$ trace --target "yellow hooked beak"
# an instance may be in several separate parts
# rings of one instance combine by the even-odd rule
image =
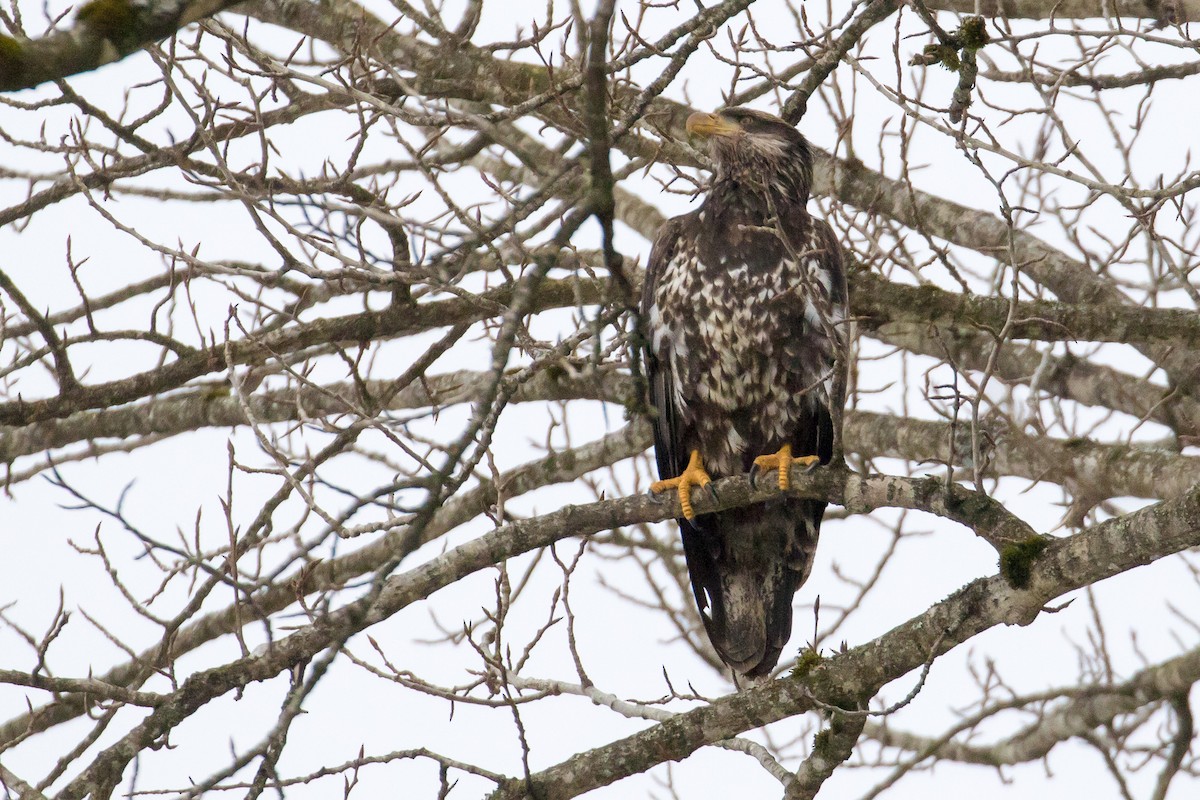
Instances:
[[[741,127],[735,122],[719,114],[713,114],[702,112],[696,112],[689,116],[685,125],[687,133],[692,136],[699,136],[705,138],[713,136],[732,136],[742,131]]]

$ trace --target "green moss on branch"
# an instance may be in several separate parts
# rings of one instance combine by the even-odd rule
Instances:
[[[141,38],[143,28],[136,9],[126,0],[93,0],[80,8],[77,14],[77,20],[88,26],[108,40],[119,45],[137,43]]]
[[[1034,536],[1024,540],[1008,545],[1002,549],[1000,556],[1000,572],[1010,585],[1018,589],[1028,588],[1032,568],[1037,559],[1050,543],[1050,539],[1043,536]]]

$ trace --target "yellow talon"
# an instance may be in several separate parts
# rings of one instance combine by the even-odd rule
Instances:
[[[778,469],[778,485],[780,490],[786,490],[790,488],[790,469],[793,464],[808,466],[818,462],[820,457],[814,455],[793,457],[790,444],[784,444],[776,453],[757,457],[754,462],[755,466],[761,469]]]
[[[659,493],[672,489],[677,490],[684,517],[690,520],[696,516],[691,503],[690,494],[692,487],[697,486],[702,487],[711,483],[711,478],[704,469],[701,457],[698,450],[692,450],[687,468],[679,476],[655,482],[650,486],[650,492]]]

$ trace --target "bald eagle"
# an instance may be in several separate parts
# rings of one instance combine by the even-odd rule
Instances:
[[[666,221],[653,243],[641,302],[647,341],[644,354],[660,480],[651,487],[654,492],[677,491],[685,517],[678,520],[693,591],[709,638],[722,659],[737,673],[753,678],[770,674],[791,634],[793,596],[811,571],[825,502],[783,496],[757,505],[698,516],[692,510],[689,491],[716,478],[761,470],[778,470],[779,488],[787,488],[790,465],[826,463],[832,458],[834,379],[846,316],[847,290],[839,246],[830,227],[806,211],[812,179],[812,155],[805,138],[784,120],[756,110],[733,108],[715,114],[695,113],[686,121],[689,134],[706,139],[716,170],[705,198],[696,211]]]

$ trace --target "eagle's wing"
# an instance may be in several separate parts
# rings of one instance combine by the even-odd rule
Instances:
[[[830,409],[844,404],[843,398],[832,396],[839,383],[832,378],[838,350],[845,352],[848,289],[840,246],[831,227],[825,221],[809,218],[804,227],[806,240],[799,249],[792,249],[792,257],[805,260],[810,276],[802,294],[804,302],[791,305],[784,313],[794,334],[788,337],[782,349],[782,366],[787,373],[801,376],[802,385],[812,400],[812,404],[795,426],[792,443],[795,455],[817,455],[823,465],[832,459],[833,425]]]
[[[829,380],[831,392],[827,398],[828,404],[822,407],[819,421],[818,454],[823,464],[828,463],[832,456],[833,425],[830,408],[842,409],[845,405],[845,396],[849,365],[848,343],[851,335],[848,325],[850,320],[848,283],[842,255],[842,248],[831,226],[826,221],[813,219],[812,223],[815,231],[814,240],[819,246],[816,256],[819,268],[829,275],[830,327],[834,338],[832,345],[841,355],[843,362],[840,366],[831,363],[829,367],[839,369],[841,380]]]
[[[676,374],[680,344],[673,337],[683,335],[681,330],[672,331],[668,320],[663,319],[655,305],[654,296],[665,269],[673,259],[696,257],[684,240],[689,221],[695,214],[669,219],[658,232],[648,260],[641,309],[648,340],[643,352],[651,406],[655,411],[652,422],[658,471],[661,478],[675,477],[686,469],[690,455],[689,443],[694,446],[694,434],[680,381],[687,378]],[[712,618],[708,612],[710,605],[716,605],[719,619],[724,619],[721,603],[719,569],[720,539],[712,527],[713,514],[691,519],[678,518],[690,578],[697,604],[706,628],[712,630]]]
[[[678,390],[678,376],[674,374],[673,361],[670,351],[674,345],[671,336],[655,305],[654,294],[665,267],[672,258],[680,257],[680,239],[683,227],[682,218],[677,217],[667,221],[660,229],[650,252],[643,289],[641,311],[646,330],[647,341],[644,348],[644,359],[651,407],[657,411],[652,420],[657,465],[660,477],[665,478],[679,475],[687,465],[689,454],[683,444],[683,411]]]

